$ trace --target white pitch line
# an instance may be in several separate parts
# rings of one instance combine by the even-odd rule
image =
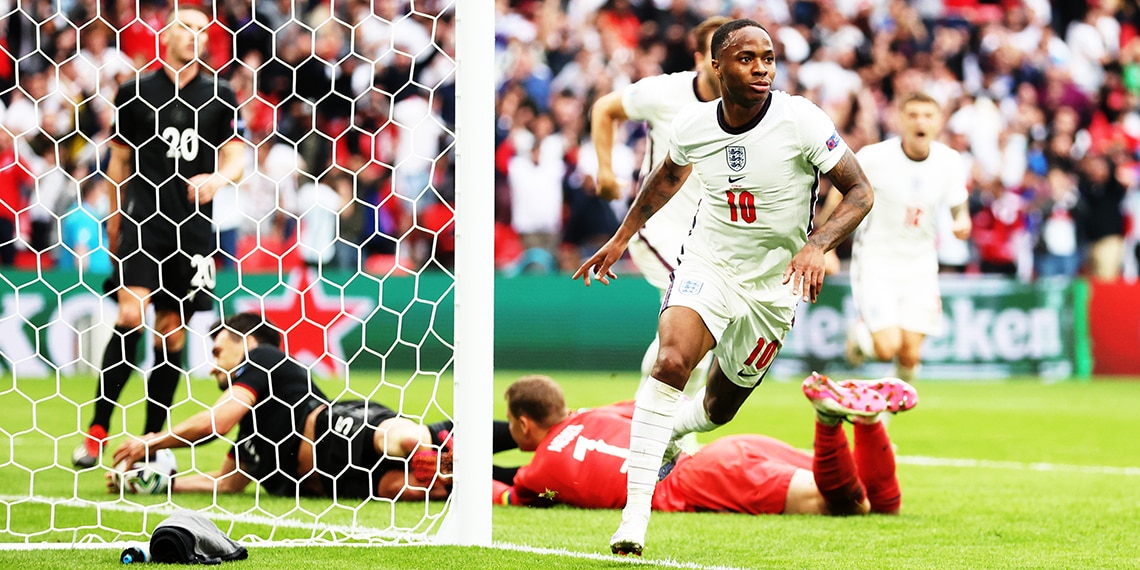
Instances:
[[[319,531],[343,532],[348,539],[384,539],[385,543],[336,543],[327,541],[307,542],[302,540],[252,541],[238,541],[249,547],[318,547],[421,546],[429,543],[431,537],[409,533],[398,533],[375,528],[311,523],[289,519],[276,519],[262,515],[232,514],[202,512],[209,519]],[[496,549],[590,560],[628,563],[633,565],[702,570],[742,570],[727,566],[708,566],[669,559],[657,560],[637,558],[620,558],[614,555],[577,552],[564,549],[540,548],[495,541],[491,547]],[[72,498],[26,497],[22,496],[0,495],[0,503],[30,502],[48,505],[88,508],[113,511],[159,514],[173,513],[178,508],[167,506],[156,506],[146,507],[134,505],[97,502]],[[102,542],[97,540],[86,540],[76,543],[0,543],[0,550],[34,551],[45,550],[97,549],[116,549],[139,544],[139,541]],[[417,539],[424,541],[420,544],[392,541]]]
[[[357,526],[312,523],[286,518],[275,518],[263,515],[233,514],[204,511],[197,511],[209,519],[221,521],[299,529],[313,531],[343,533],[347,539],[379,539],[392,541],[406,539],[426,539],[426,534],[420,534]],[[0,495],[0,504],[25,503],[34,503],[57,506],[85,508],[121,512],[161,514],[171,514],[180,508],[165,505],[145,506],[101,502],[74,498]],[[247,544],[259,545],[262,543],[254,541]]]
[[[734,567],[722,566],[707,566],[694,563],[682,562],[671,559],[656,560],[633,557],[620,557],[611,554],[587,553],[571,551],[563,549],[540,548],[499,542],[495,542],[492,547],[500,549],[536,554],[547,555],[566,556],[574,558],[598,561],[619,562],[624,562],[634,565],[642,565],[701,570],[742,570]]]
[[[1041,462],[1028,463],[1022,462],[989,460],[945,458],[922,456],[898,456],[895,461],[900,464],[923,466],[978,468],[1017,470],[1025,470],[1047,472],[1058,472],[1134,476],[1140,476],[1140,467],[1128,467],[1060,464]]]

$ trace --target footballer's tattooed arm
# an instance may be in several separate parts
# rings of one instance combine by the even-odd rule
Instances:
[[[638,230],[677,193],[684,183],[692,170],[692,165],[678,166],[667,156],[657,167],[653,169],[632,204],[622,226],[631,226],[634,233]]]
[[[585,285],[591,285],[591,276],[607,286],[610,278],[617,278],[611,268],[623,255],[632,237],[644,226],[645,222],[666,204],[680,189],[691,172],[692,164],[681,166],[677,165],[667,156],[650,174],[614,236],[590,258],[582,264],[572,277],[575,280],[582,276]]]
[[[872,187],[852,151],[848,148],[843,157],[827,174],[834,187],[844,196],[824,223],[812,232],[808,242],[826,252],[835,248],[855,230],[871,209],[874,199]]]

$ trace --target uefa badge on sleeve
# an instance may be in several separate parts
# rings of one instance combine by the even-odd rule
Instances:
[[[837,129],[832,135],[826,142],[826,146],[829,151],[834,150],[838,145],[840,140],[840,136]]]

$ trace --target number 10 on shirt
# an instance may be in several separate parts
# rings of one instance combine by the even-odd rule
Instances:
[[[752,223],[757,219],[753,193],[746,191],[742,191],[738,194],[732,191],[726,191],[727,201],[730,211],[730,220],[735,221],[742,220],[746,223]]]

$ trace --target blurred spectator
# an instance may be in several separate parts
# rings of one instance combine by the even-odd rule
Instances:
[[[1079,209],[1081,203],[1076,183],[1072,175],[1059,167],[1053,167],[1048,171],[1046,188],[1048,195],[1041,201],[1038,211],[1040,229],[1035,247],[1036,271],[1038,276],[1044,278],[1060,276],[1065,277],[1075,277],[1080,269],[1080,257],[1078,221],[1081,217]]]
[[[101,222],[109,213],[108,183],[100,177],[91,177],[82,184],[82,198],[73,208],[62,217],[62,248],[60,248],[57,265],[60,269],[109,275],[112,270],[111,258],[106,247],[107,237]]]
[[[641,38],[641,22],[634,10],[630,0],[607,0],[598,12],[596,21],[603,43],[612,45],[615,50],[623,50],[630,52],[636,48]]]
[[[0,128],[0,266],[12,266],[15,261],[17,249],[17,239],[20,234],[18,223],[25,218],[24,210],[27,206],[27,193],[35,182],[34,176],[26,162],[19,158],[15,150],[15,141],[6,128]]]
[[[335,244],[338,238],[337,224],[341,213],[352,198],[351,186],[344,173],[334,169],[320,179],[311,179],[302,184],[297,191],[298,229],[298,240],[301,256],[307,266],[321,268],[331,263],[336,252]]]
[[[1118,168],[1108,157],[1096,154],[1088,154],[1079,163],[1078,188],[1083,204],[1084,218],[1081,223],[1088,245],[1088,272],[1091,277],[1102,280],[1113,280],[1120,276],[1123,252],[1124,232],[1124,217],[1122,206],[1128,181],[1122,168]]]
[[[61,217],[80,202],[79,186],[75,179],[85,179],[87,174],[85,168],[75,166],[70,159],[67,147],[61,146],[59,152],[44,153],[42,163],[39,169],[42,173],[35,182],[29,199],[30,234],[29,243],[32,250],[38,253],[50,252],[60,241],[59,229]],[[62,158],[61,164],[56,162]]]
[[[165,26],[166,13],[168,9],[164,2],[132,0],[114,0],[114,10],[108,13],[117,15],[118,21],[111,23],[118,29],[119,45],[123,52],[131,61],[133,66],[139,70],[152,69],[160,65],[158,57],[158,35]]]
[[[247,147],[246,175],[236,194],[237,209],[241,214],[241,235],[259,237],[264,240],[282,240],[291,235],[294,228],[286,212],[297,212],[297,174],[303,165],[294,147],[278,139],[270,137],[263,139],[255,146]]]
[[[240,230],[243,220],[238,198],[238,187],[232,184],[226,184],[218,189],[213,199],[213,222],[218,235],[218,246],[220,255],[215,256],[215,260],[219,267],[225,269],[234,269],[240,254],[238,246]]]
[[[984,273],[990,273],[1014,277],[1019,274],[1018,264],[1022,257],[1022,249],[1026,243],[1026,218],[1023,199],[1016,193],[1006,188],[997,180],[991,182],[986,186],[990,196],[983,205],[982,209],[973,216],[973,238],[978,247],[980,270]]]
[[[513,130],[511,137],[517,155],[509,161],[509,182],[511,201],[511,224],[520,237],[524,249],[535,248],[546,252],[553,259],[558,253],[562,229],[563,188],[565,143],[561,137],[553,132],[554,127],[552,118],[546,114],[538,114],[533,120],[529,129],[520,127]]]

